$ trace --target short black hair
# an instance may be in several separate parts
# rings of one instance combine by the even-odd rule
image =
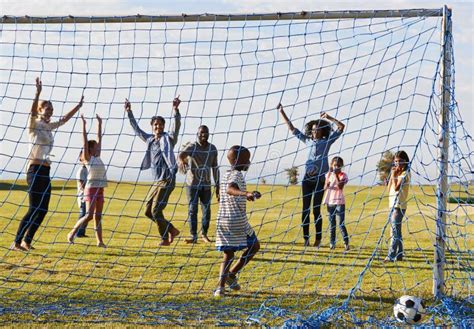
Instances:
[[[328,138],[329,138],[330,135],[332,130],[330,122],[327,121],[323,119],[319,119],[315,120],[312,120],[305,124],[305,135],[309,137],[313,136],[312,135],[312,128],[315,124],[320,130],[321,128],[323,135],[323,137]]]
[[[206,129],[208,132],[209,130],[208,126],[204,125],[202,125],[198,127],[198,131],[202,129]]]
[[[161,116],[153,116],[151,119],[150,125],[153,125],[155,121],[158,121],[162,123],[163,124],[165,124],[165,119]]]
[[[245,146],[235,145],[229,149],[227,156],[228,159],[233,168],[237,170],[246,170],[243,168],[248,168],[250,161],[251,153]]]
[[[336,156],[332,158],[331,163],[336,161],[336,163],[342,167],[343,165],[344,167],[344,161],[341,157],[337,156]]]

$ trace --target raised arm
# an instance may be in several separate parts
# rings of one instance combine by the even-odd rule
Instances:
[[[62,118],[61,120],[63,124],[70,120],[79,110],[82,107],[83,103],[84,96],[82,96],[81,99],[77,105]]]
[[[36,117],[37,115],[37,111],[38,107],[39,99],[42,89],[42,83],[38,76],[36,79],[36,91],[31,110],[31,115],[32,117]]]
[[[41,93],[42,89],[42,83],[40,79],[36,77],[36,91],[32,106],[30,115],[28,121],[28,127],[29,133],[32,133],[34,129],[36,124],[36,120],[38,115],[38,111],[39,97]]]
[[[335,124],[340,132],[343,132],[345,128],[345,125],[341,122],[335,118],[331,116],[325,112],[322,112],[320,116],[321,116],[321,118],[325,119]]]
[[[88,147],[88,143],[86,127],[86,121],[83,114],[81,114],[82,124],[83,130],[82,128],[83,144],[83,156],[86,161],[88,161],[90,160],[90,156]]]
[[[128,99],[125,99],[125,101],[124,108],[128,116],[131,125],[136,135],[141,139],[146,142],[146,141],[151,135],[148,134],[141,130],[136,121],[133,114],[131,107],[131,105]]]
[[[99,157],[101,152],[102,136],[102,119],[97,113],[96,116],[98,123],[97,139],[98,145],[98,155]]]
[[[288,117],[287,116],[285,112],[281,103],[279,103],[277,107],[283,119],[287,125],[289,129],[292,133],[294,132],[295,128]]]
[[[171,125],[170,132],[170,136],[173,141],[173,147],[177,144],[179,132],[181,124],[181,116],[179,112],[179,106],[181,102],[178,95],[173,101],[174,120]]]

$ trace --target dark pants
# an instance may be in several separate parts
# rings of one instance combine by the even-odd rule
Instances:
[[[325,176],[318,176],[310,177],[305,174],[302,184],[303,201],[302,216],[302,222],[304,238],[306,240],[308,240],[310,236],[309,231],[311,205],[311,201],[313,201],[313,211],[316,230],[316,240],[320,241],[322,237],[322,224],[321,207],[322,199],[324,194],[324,190]]]
[[[403,258],[403,251],[402,228],[402,221],[406,211],[406,209],[394,208],[391,214],[391,242],[388,257],[393,260],[397,259],[399,260]]]
[[[21,221],[16,234],[15,243],[21,243],[22,240],[30,245],[36,232],[47,214],[50,200],[51,192],[50,167],[39,165],[31,165],[28,170],[27,174],[27,178],[29,198],[29,209]]]
[[[329,217],[330,227],[330,243],[335,246],[336,240],[336,215],[339,219],[339,227],[341,231],[345,245],[349,245],[349,239],[346,227],[345,226],[345,205],[327,205],[327,209]]]
[[[85,236],[86,231],[88,222],[85,222],[85,223],[81,225],[77,232],[76,236],[82,237],[80,236]],[[84,201],[82,202],[81,203],[79,216],[79,220],[80,219],[86,215],[86,202]]]
[[[196,186],[187,186],[186,190],[188,199],[188,220],[190,223],[190,233],[193,238],[197,238],[197,226],[198,202],[200,201],[201,205],[202,217],[202,234],[207,235],[210,223],[211,209],[210,205],[211,205],[212,192],[209,186],[202,187]]]
[[[169,230],[174,226],[165,219],[163,212],[167,205],[170,196],[175,187],[175,179],[168,181],[159,181],[155,182],[150,190],[147,200],[145,215],[152,220],[158,225],[159,233],[163,240],[168,239],[168,234]]]

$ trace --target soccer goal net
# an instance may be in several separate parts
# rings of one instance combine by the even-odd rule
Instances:
[[[455,101],[453,40],[449,9],[429,10],[310,12],[273,14],[92,17],[1,17],[0,53],[1,139],[0,162],[0,323],[59,322],[159,324],[164,325],[286,325],[317,326],[325,324],[360,325],[394,325],[393,306],[396,299],[405,294],[422,298],[427,309],[422,321],[465,325],[472,317],[472,263],[473,237],[472,140]],[[157,226],[144,212],[154,178],[150,170],[140,170],[148,145],[135,134],[123,106],[128,98],[137,123],[145,133],[153,134],[150,118],[162,115],[167,132],[174,122],[173,99],[180,95],[181,123],[174,152],[176,159],[189,143],[195,143],[200,125],[209,127],[209,143],[215,145],[221,179],[230,168],[226,153],[232,145],[244,145],[251,151],[251,164],[244,176],[249,191],[258,190],[263,197],[247,204],[247,217],[260,242],[261,249],[237,276],[241,290],[227,290],[224,298],[214,298],[223,256],[215,247],[218,203],[212,187],[210,224],[207,234],[211,242],[191,242],[187,177],[179,172],[163,215],[181,232],[169,246],[163,245]],[[69,244],[67,236],[79,218],[77,179],[82,165],[78,157],[83,147],[80,113],[52,132],[55,144],[50,153],[51,198],[46,214],[27,251],[10,249],[31,201],[31,183],[26,180],[32,142],[28,127],[38,76],[42,83],[41,100],[49,100],[54,108],[52,122],[67,114],[84,95],[83,113],[90,139],[96,136],[96,115],[103,117],[102,158],[108,177],[101,223],[105,248],[97,248],[93,220],[82,237]],[[302,222],[304,194],[301,183],[307,176],[308,154],[329,160],[341,156],[348,184],[344,185],[346,241],[340,230],[340,217],[335,220],[336,239],[332,241],[328,205],[313,199],[309,228],[309,245],[305,243]],[[293,125],[305,135],[305,124],[327,113],[345,126],[342,134],[332,145],[318,146],[310,130],[305,144],[291,133],[276,107],[280,102]],[[394,209],[389,203],[391,168],[398,151],[404,151],[410,158],[404,169],[410,176],[403,214],[395,231],[392,227]],[[316,237],[313,207],[321,210],[320,246],[313,246]],[[404,250],[390,258],[391,241],[399,237]],[[198,235],[202,226],[200,203],[197,224]]]

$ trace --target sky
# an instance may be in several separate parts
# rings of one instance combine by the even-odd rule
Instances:
[[[346,169],[354,184],[375,184],[376,180],[375,164],[384,150],[402,147],[416,155],[413,161],[419,183],[432,183],[436,180],[435,145],[436,117],[425,114],[428,107],[437,108],[429,98],[431,90],[430,80],[437,54],[435,44],[440,39],[428,23],[420,22],[413,23],[418,29],[415,35],[404,35],[406,42],[396,42],[403,34],[384,34],[385,27],[375,21],[369,26],[352,27],[341,22],[334,42],[335,24],[328,22],[322,25],[295,25],[291,31],[294,35],[292,42],[284,39],[289,24],[256,27],[249,23],[244,32],[240,25],[225,26],[228,34],[227,52],[238,53],[240,49],[252,54],[253,47],[258,47],[257,58],[219,55],[224,43],[217,32],[211,36],[201,31],[198,44],[190,42],[196,37],[194,28],[170,25],[171,34],[164,33],[170,46],[136,52],[126,42],[155,40],[141,32],[128,32],[130,25],[122,25],[120,34],[112,28],[108,42],[121,41],[121,48],[109,49],[110,53],[119,52],[122,59],[117,61],[91,60],[72,63],[75,71],[103,72],[103,80],[94,75],[87,77],[79,76],[68,82],[68,76],[57,75],[57,71],[68,70],[70,64],[56,60],[56,74],[48,74],[48,59],[40,61],[34,58],[37,51],[56,59],[70,56],[70,46],[37,50],[35,45],[22,48],[21,43],[30,36],[19,31],[14,38],[4,29],[1,42],[17,43],[15,62],[2,58],[1,96],[7,95],[2,102],[0,173],[2,179],[22,179],[27,151],[27,137],[24,126],[34,90],[34,77],[43,64],[44,97],[48,96],[55,106],[57,116],[74,106],[81,89],[86,99],[84,110],[92,133],[95,128],[94,113],[106,117],[103,158],[108,165],[109,178],[115,180],[149,180],[151,175],[137,170],[145,147],[134,135],[123,115],[121,100],[128,96],[143,129],[148,130],[148,118],[158,112],[171,121],[169,101],[177,94],[181,95],[184,121],[178,145],[194,140],[194,132],[199,124],[208,124],[213,134],[210,138],[220,151],[221,163],[225,168],[224,151],[233,144],[250,145],[253,165],[247,177],[255,180],[262,177],[269,183],[282,183],[286,181],[284,169],[296,165],[303,170],[308,148],[291,136],[272,107],[281,101],[297,127],[301,129],[308,117],[318,116],[322,109],[337,117],[347,125],[346,132],[333,146],[329,155],[341,155],[346,161]],[[329,2],[297,1],[59,1],[50,0],[47,5],[42,1],[1,1],[2,14],[16,16],[84,16],[163,15],[214,13],[219,14],[291,12],[329,10],[440,8],[445,3],[436,1],[375,1],[364,3],[349,1]],[[456,97],[466,133],[458,129],[459,136],[473,133],[473,21],[474,5],[467,0],[447,3],[452,9],[456,76]],[[78,167],[76,159],[81,146],[79,121],[73,119],[56,136],[53,177],[68,179],[73,177]],[[329,42],[320,49],[315,43],[305,49],[324,56],[306,56],[295,60],[306,50],[300,45],[302,30],[307,29],[307,40],[316,40],[318,28],[328,32],[318,40]],[[79,45],[101,41],[100,32],[82,35],[80,25],[72,38],[61,31],[62,43],[70,41]],[[99,58],[105,54],[105,48],[76,46],[73,51],[76,57]],[[141,60],[142,55],[159,58],[180,52],[180,59],[169,58],[158,61]],[[209,47],[208,37],[216,41],[211,50],[216,54],[210,59],[200,55]],[[8,78],[11,83],[6,87],[5,67],[13,66],[20,74],[13,74]],[[371,33],[380,34],[373,43],[363,35],[368,28]],[[240,33],[251,39],[258,35],[259,41],[238,42]],[[367,71],[369,80],[377,77],[376,83],[365,82],[361,71]],[[384,99],[378,99],[378,90],[388,89]],[[372,73],[371,63],[384,62]],[[183,42],[178,45],[173,38],[179,33]],[[358,61],[348,63],[355,50]],[[347,32],[359,32],[357,38],[351,38]],[[459,142],[464,151],[473,146]],[[405,82],[403,87],[396,85],[397,78]],[[275,46],[279,49],[273,53],[265,50]],[[155,73],[165,70],[168,75]],[[179,69],[177,77],[171,73]],[[346,99],[359,101],[344,103]]]

